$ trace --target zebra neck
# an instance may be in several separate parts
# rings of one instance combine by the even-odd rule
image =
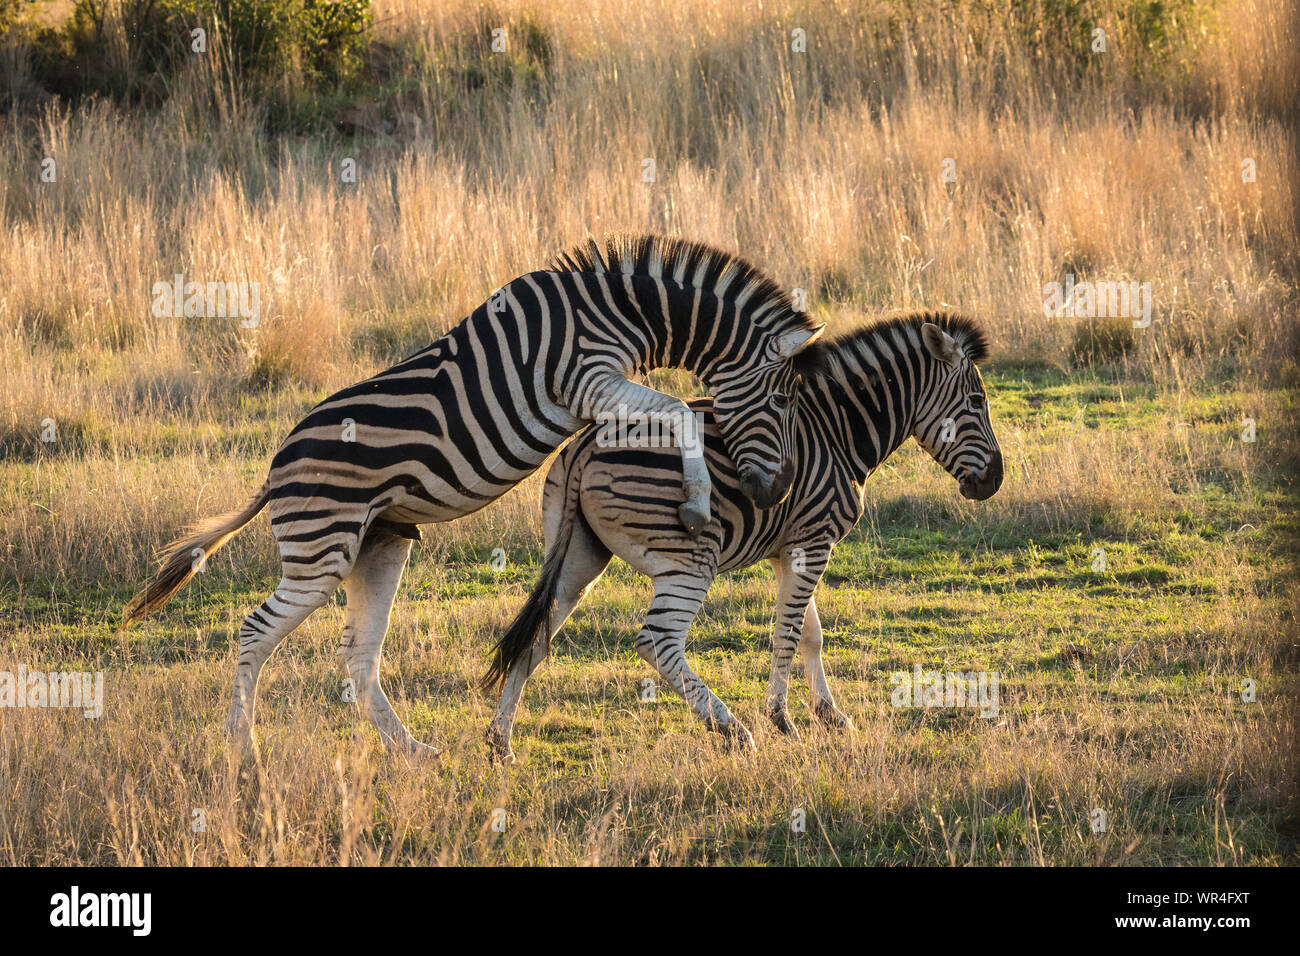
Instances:
[[[746,346],[751,346],[734,305],[708,291],[684,286],[655,277],[627,275],[622,283],[610,283],[623,295],[614,297],[619,321],[627,323],[634,366],[639,372],[674,366],[692,372],[707,386],[721,372],[744,355]]]
[[[919,403],[918,390],[923,359],[863,349],[831,355],[827,372],[807,386],[817,399],[806,407],[818,417],[827,436],[838,445],[850,465],[855,480],[862,481],[912,435]]]

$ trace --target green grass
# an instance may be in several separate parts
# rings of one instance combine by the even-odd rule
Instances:
[[[458,533],[430,526],[403,583],[386,651],[384,683],[413,733],[446,749],[438,763],[415,767],[377,753],[377,735],[341,697],[335,651],[343,610],[329,606],[286,642],[264,671],[258,716],[263,751],[259,767],[233,763],[219,732],[233,671],[235,628],[277,579],[263,520],[249,528],[239,560],[220,558],[159,618],[119,638],[111,628],[140,575],[70,559],[55,573],[0,578],[0,629],[5,659],[43,668],[104,669],[109,689],[105,717],[87,722],[59,712],[6,712],[0,775],[14,806],[0,821],[4,862],[421,862],[1257,864],[1295,863],[1298,822],[1287,801],[1296,653],[1294,622],[1294,395],[1278,390],[1173,395],[1151,386],[1073,380],[1059,373],[994,371],[988,377],[994,421],[1008,449],[1008,485],[987,507],[963,502],[932,462],[908,448],[872,479],[864,521],[837,550],[818,593],[832,690],[859,728],[856,737],[831,736],[811,726],[798,665],[792,706],[804,740],[778,738],[761,717],[774,586],[766,565],[719,578],[691,633],[695,667],[758,737],[756,758],[726,754],[671,692],[640,700],[647,669],[631,648],[650,586],[617,561],[565,629],[526,693],[515,735],[517,766],[489,767],[480,738],[493,704],[472,688],[492,639],[520,604],[541,562],[532,499],[511,499],[505,535],[488,515]],[[990,721],[959,710],[896,710],[889,705],[889,674],[919,665],[926,670],[990,670],[1002,674],[1000,714]],[[1081,488],[1049,509],[1023,474],[1063,445],[1111,429],[1121,436],[1101,498]],[[269,400],[187,432],[206,454],[245,450],[250,475],[262,466],[286,409]],[[1244,460],[1232,446],[1241,407],[1251,402],[1270,418]],[[160,428],[128,439],[139,458],[120,467],[146,470],[176,439]],[[6,494],[32,480],[33,462],[0,461]],[[188,828],[191,807],[206,807],[210,830],[197,835]],[[157,542],[175,527],[135,532],[133,547]],[[1095,807],[1108,813],[1108,833],[1093,834],[1088,818]],[[507,810],[504,834],[487,825],[495,807]],[[487,565],[493,547],[509,554],[501,573]],[[1169,422],[1186,422],[1192,438],[1170,437]],[[1256,701],[1242,700],[1242,679],[1256,681]],[[790,815],[801,807],[808,827],[796,833]],[[1154,494],[1152,461],[1169,486]],[[1105,549],[1106,570],[1093,570],[1095,548]],[[49,509],[67,508],[51,488]]]

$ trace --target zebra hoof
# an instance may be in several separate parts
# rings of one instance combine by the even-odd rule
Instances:
[[[757,754],[757,748],[751,733],[745,726],[738,721],[732,721],[731,723],[721,726],[719,730],[723,737],[724,750],[731,753]]]
[[[693,538],[697,538],[709,521],[709,514],[707,506],[701,507],[689,500],[679,506],[678,511],[679,517],[688,534]]]
[[[800,739],[801,735],[797,727],[793,722],[789,714],[788,710],[780,709],[782,710],[769,712],[769,717],[778,731],[782,734],[796,740]]]
[[[386,738],[381,735],[381,741],[386,752],[391,755],[398,755],[404,757],[413,763],[431,761],[439,757],[442,751],[439,749],[411,738],[400,740]]]
[[[441,756],[441,750],[421,742],[415,741],[412,746],[407,748],[407,754],[413,761],[431,761]]]
[[[516,763],[516,756],[511,747],[509,739],[503,737],[494,728],[490,728],[485,734],[485,740],[487,744],[489,764],[508,766]]]
[[[818,703],[815,708],[815,715],[823,725],[829,729],[851,733],[856,732],[856,728],[851,719],[830,704]]]

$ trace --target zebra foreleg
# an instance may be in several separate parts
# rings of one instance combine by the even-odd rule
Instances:
[[[765,708],[769,718],[781,733],[797,739],[800,735],[788,712],[787,702],[790,670],[796,650],[800,645],[813,592],[829,557],[829,549],[799,548],[791,550],[772,562],[778,583],[778,601],[772,641],[772,664],[765,700]]]
[[[573,413],[581,418],[597,421],[606,429],[612,424],[631,433],[641,426],[640,417],[644,416],[646,427],[667,427],[671,440],[681,449],[683,468],[683,487],[685,499],[678,509],[679,518],[690,535],[697,538],[710,520],[711,479],[703,453],[702,440],[689,407],[681,400],[612,374],[597,381]]]
[[[386,750],[402,752],[414,756],[436,756],[439,751],[415,739],[395,712],[379,681],[379,667],[384,640],[389,626],[392,604],[412,546],[412,540],[377,528],[372,528],[344,585],[347,595],[347,615],[339,653],[346,673],[355,683],[357,704],[378,730]]]
[[[752,753],[756,749],[751,733],[692,669],[685,659],[686,634],[701,605],[712,579],[677,572],[656,577],[654,597],[635,645],[636,649],[683,698],[709,729],[720,733],[730,745]]]

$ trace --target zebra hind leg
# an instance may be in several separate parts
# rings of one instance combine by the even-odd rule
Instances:
[[[815,601],[810,598],[805,616],[799,645],[812,691],[814,714],[825,727],[852,733],[855,729],[852,720],[838,709],[826,678],[822,657],[823,636],[821,624]]]
[[[343,585],[347,595],[347,614],[339,653],[345,672],[354,681],[358,705],[378,731],[386,749],[418,757],[435,757],[440,751],[415,739],[395,712],[379,681],[379,665],[394,598],[412,547],[412,540],[375,527],[366,536],[359,555]]]
[[[279,643],[313,611],[327,603],[339,583],[337,575],[325,574],[311,580],[283,579],[273,593],[261,606],[246,617],[239,631],[240,647],[232,696],[232,706],[226,722],[226,730],[232,740],[247,750],[253,747],[252,732],[257,684],[262,667]]]
[[[585,521],[580,517],[575,521],[557,589],[555,603],[550,613],[546,633],[539,633],[529,651],[528,657],[510,670],[506,677],[497,709],[485,735],[491,760],[509,764],[516,760],[511,745],[513,723],[526,681],[549,653],[550,640],[556,635],[578,604],[608,565],[612,554],[595,535]],[[548,526],[546,546],[549,553],[555,535]]]

